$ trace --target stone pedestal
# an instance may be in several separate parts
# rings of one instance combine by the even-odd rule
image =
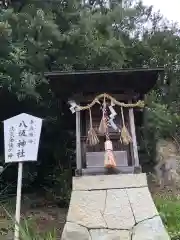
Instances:
[[[167,233],[160,218],[148,188],[146,176],[145,174],[127,174],[123,175],[112,175],[90,176],[85,176],[77,178],[73,178],[73,188],[67,219],[62,236],[62,240],[143,240],[169,240],[170,238]]]

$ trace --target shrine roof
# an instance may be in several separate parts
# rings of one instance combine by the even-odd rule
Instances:
[[[143,95],[147,93],[155,86],[160,74],[164,72],[163,68],[137,68],[133,69],[108,70],[94,70],[67,72],[58,71],[48,72],[44,74],[47,79],[49,79],[50,85],[53,92],[58,95],[65,94],[71,94],[84,93],[104,92],[113,93],[134,93]]]

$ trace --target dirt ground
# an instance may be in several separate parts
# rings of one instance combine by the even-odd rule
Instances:
[[[21,219],[27,219],[27,221],[32,222],[34,227],[35,225],[36,227],[37,232],[42,232],[53,231],[53,229],[56,229],[57,233],[57,239],[60,239],[61,233],[62,232],[66,217],[67,211],[68,210],[64,208],[60,208],[56,205],[53,205],[51,201],[47,201],[43,198],[35,198],[34,194],[29,196],[23,196],[22,204],[21,209]],[[15,210],[15,198],[11,198],[3,204],[0,208],[0,240],[12,240],[13,238],[13,220],[11,216],[15,217],[14,216]]]

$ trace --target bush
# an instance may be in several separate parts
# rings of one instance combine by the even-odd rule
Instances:
[[[154,165],[155,161],[156,149],[156,142],[160,139],[169,139],[176,140],[176,142],[180,143],[180,128],[179,130],[180,122],[180,114],[175,111],[177,110],[172,108],[168,105],[163,103],[161,99],[158,99],[157,93],[153,92],[149,94],[146,100],[146,106],[144,116],[144,123],[141,128],[140,135],[141,135],[140,142],[140,157],[142,160],[142,164]]]
[[[51,232],[37,233],[37,226],[35,226],[35,224],[33,220],[25,220],[22,226],[20,226],[20,228],[21,240],[53,240],[57,239],[56,235],[56,231],[55,229],[52,231]]]
[[[169,233],[172,240],[179,240],[180,238],[180,200],[176,199],[178,198],[167,199],[169,200],[158,197],[155,197],[155,203],[156,205],[160,215]]]

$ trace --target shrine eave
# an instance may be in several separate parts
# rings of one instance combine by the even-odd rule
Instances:
[[[107,70],[78,71],[70,72],[55,71],[51,72],[47,72],[43,75],[49,80],[50,86],[53,92],[58,95],[66,94],[87,93],[92,93],[96,92],[103,93],[101,92],[118,93],[136,93],[142,95],[147,93],[155,86],[158,79],[160,75],[164,72],[164,68],[136,68],[134,69]]]

